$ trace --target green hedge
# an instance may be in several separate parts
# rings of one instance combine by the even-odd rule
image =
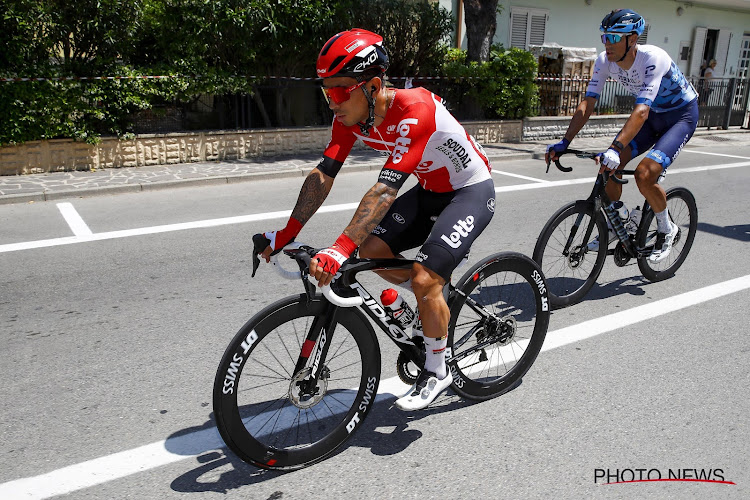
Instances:
[[[534,82],[537,70],[537,61],[531,53],[517,48],[505,49],[501,46],[493,46],[490,52],[490,59],[486,62],[467,61],[466,52],[455,49],[450,50],[442,70],[442,76],[460,81],[461,83],[456,94],[444,96],[449,101],[461,102],[468,106],[473,106],[479,109],[477,117],[517,119],[532,115],[538,104],[538,87]]]
[[[457,99],[469,100],[487,117],[520,117],[530,113],[535,95],[533,57],[522,51],[496,49],[489,64],[466,63],[465,53],[447,49],[453,25],[451,14],[434,3],[405,0],[342,0],[334,3],[323,0],[228,0],[220,3],[201,0],[133,0],[123,14],[123,3],[118,0],[80,0],[61,4],[39,0],[10,0],[0,20],[0,77],[47,77],[47,81],[0,82],[0,145],[63,137],[94,142],[102,135],[123,135],[132,130],[131,119],[135,112],[168,103],[189,102],[202,94],[252,94],[257,82],[238,75],[314,77],[314,62],[321,46],[332,34],[356,25],[382,34],[394,60],[388,74],[395,76],[441,76],[465,79],[466,84],[454,92]],[[167,79],[63,80],[59,77],[136,76],[167,75]]]

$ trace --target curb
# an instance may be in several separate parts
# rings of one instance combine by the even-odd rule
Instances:
[[[286,170],[271,170],[264,172],[253,172],[234,175],[222,175],[142,183],[138,183],[110,186],[101,186],[86,188],[77,188],[61,191],[38,191],[26,193],[0,195],[0,205],[24,203],[30,203],[107,195],[160,191],[180,187],[193,187],[213,185],[232,184],[254,181],[287,178],[305,177],[312,171],[313,167],[305,167]],[[383,161],[379,160],[375,162],[362,163],[343,168],[340,173],[351,173],[378,170],[382,167]],[[529,159],[533,157],[533,153],[529,151],[502,155],[487,155],[491,162]]]

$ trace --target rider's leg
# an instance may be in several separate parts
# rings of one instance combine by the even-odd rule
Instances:
[[[635,171],[635,179],[639,190],[644,197],[649,203],[652,209],[656,213],[663,212],[667,208],[666,194],[664,190],[658,182],[659,177],[663,171],[662,165],[647,156],[639,164]]]
[[[425,369],[437,375],[440,380],[447,376],[447,368],[445,362],[444,353],[447,343],[447,332],[450,313],[443,294],[443,288],[446,282],[443,278],[433,271],[416,262],[411,271],[412,286],[418,303],[427,350]]]
[[[363,258],[391,258],[396,257],[390,247],[380,238],[372,234],[368,236],[359,249],[359,255]],[[391,283],[396,284],[402,284],[410,278],[410,270],[404,269],[402,270],[396,270],[374,271],[380,276]]]
[[[446,280],[437,273],[419,263],[414,263],[411,273],[413,290],[416,296],[422,322],[426,354],[425,365],[416,382],[405,395],[396,401],[396,407],[407,412],[425,408],[436,399],[438,395],[448,388],[452,382],[452,375],[446,366],[445,355],[447,344],[447,331],[450,313],[442,292]]]

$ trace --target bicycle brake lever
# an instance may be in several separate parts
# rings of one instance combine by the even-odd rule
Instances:
[[[270,239],[266,238],[263,234],[255,234],[252,238],[253,242],[252,263],[252,273],[251,277],[255,277],[256,272],[260,264],[259,254],[263,252],[270,243]]]

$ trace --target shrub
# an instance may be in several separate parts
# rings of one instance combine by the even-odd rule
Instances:
[[[488,62],[467,61],[466,52],[455,49],[450,49],[443,67],[443,75],[459,83],[451,88],[443,97],[455,105],[461,105],[475,110],[471,118],[520,118],[531,115],[536,108],[538,97],[538,89],[534,81],[536,75],[537,63],[532,54],[517,48],[505,49],[501,46],[493,46]]]

